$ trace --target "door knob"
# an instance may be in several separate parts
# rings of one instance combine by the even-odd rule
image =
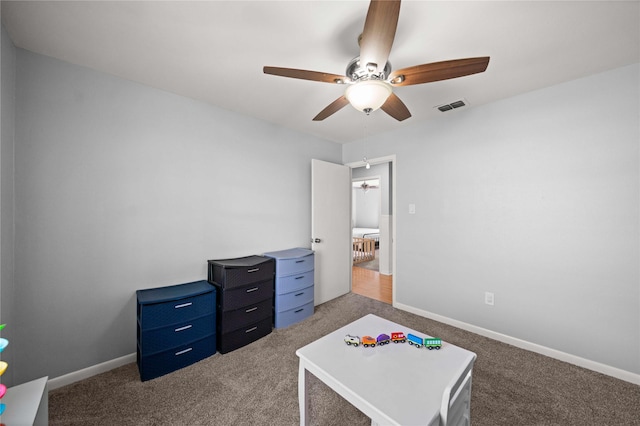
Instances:
[[[311,241],[313,243],[320,243],[321,241],[321,239],[317,238],[312,238]]]

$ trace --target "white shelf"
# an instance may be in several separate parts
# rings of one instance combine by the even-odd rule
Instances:
[[[48,377],[44,377],[39,379],[16,386],[7,389],[6,393],[2,400],[6,407],[4,414],[0,417],[1,423],[7,426],[39,425],[48,425],[48,389],[47,385]]]

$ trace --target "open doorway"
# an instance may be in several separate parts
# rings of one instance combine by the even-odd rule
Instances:
[[[391,304],[393,303],[393,181],[393,162],[388,159],[381,159],[381,161],[370,160],[371,165],[368,169],[363,165],[352,165],[352,252],[353,256],[352,277],[352,292]]]
[[[380,176],[358,177],[353,176],[360,169],[352,170],[352,204],[351,208],[352,216],[351,220],[353,244],[353,262],[355,266],[380,272],[380,232],[381,210],[381,193]]]

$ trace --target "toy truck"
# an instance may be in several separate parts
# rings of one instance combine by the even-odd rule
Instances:
[[[391,335],[391,341],[393,341],[395,343],[402,343],[406,342],[406,338],[403,332],[392,332]]]

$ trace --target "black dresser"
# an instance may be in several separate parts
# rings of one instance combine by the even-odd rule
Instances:
[[[218,288],[217,311],[217,344],[219,352],[226,353],[235,350],[271,333],[272,329],[272,306],[274,282],[275,263],[273,259],[260,256],[249,256],[240,258],[220,260],[209,260],[208,281]]]
[[[142,381],[150,380],[199,361],[216,353],[216,288],[205,280],[189,283],[137,291],[137,363]]]

